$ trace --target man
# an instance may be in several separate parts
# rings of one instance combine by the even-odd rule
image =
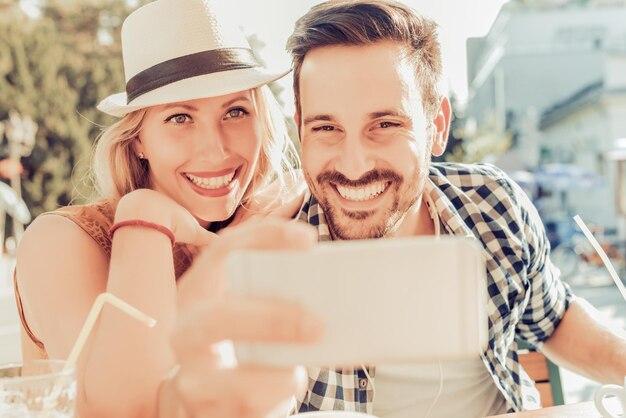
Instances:
[[[23,172],[23,168],[19,160],[11,157],[9,150],[10,150],[10,146],[8,142],[8,139],[4,139],[5,124],[0,121],[0,178],[9,180],[15,176],[20,174]]]
[[[10,179],[16,175],[22,174],[23,168],[21,163],[17,160],[10,158],[6,158],[4,159],[0,159],[0,178],[6,179]]]
[[[422,366],[311,370],[309,389],[298,398],[298,410],[342,409],[372,412],[377,416],[412,417],[425,415],[433,406],[436,416],[475,417],[524,409],[516,337],[540,348],[550,359],[600,381],[622,383],[626,370],[626,343],[592,318],[584,301],[576,300],[549,259],[549,245],[541,222],[526,195],[497,168],[485,165],[430,164],[430,155],[441,155],[445,149],[451,114],[450,102],[437,90],[441,74],[441,58],[435,23],[398,2],[378,0],[332,1],[314,7],[298,21],[287,46],[293,57],[296,118],[302,144],[303,169],[311,194],[299,217],[318,227],[320,240],[377,238],[416,235],[471,235],[484,247],[488,280],[489,345],[481,357],[471,361]],[[437,391],[442,379],[443,390]]]

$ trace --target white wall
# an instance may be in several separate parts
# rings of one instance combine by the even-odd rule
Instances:
[[[13,271],[15,263],[14,258],[6,256],[0,257],[0,364],[10,362],[21,361],[20,333],[20,323],[17,311],[13,289]]]
[[[10,362],[21,361],[20,332],[20,327],[19,318],[15,304],[15,300],[13,292],[4,292],[0,293],[0,364]]]
[[[482,41],[473,40],[473,48],[468,49],[468,61],[471,65],[470,74],[470,96],[466,114],[482,123],[487,115],[494,113],[496,92],[493,87],[495,74],[501,69],[504,74],[505,110],[517,113],[518,118],[531,106],[542,112],[554,104],[568,97],[589,84],[600,80],[604,77],[603,56],[607,50],[626,47],[626,7],[586,8],[573,8],[542,10],[510,7],[499,15],[490,32]],[[623,75],[623,67],[617,65],[609,77]],[[491,58],[497,50],[501,50],[500,57],[495,64]]]
[[[611,53],[606,55],[605,66],[605,85],[610,88],[613,87],[626,87],[626,53]]]

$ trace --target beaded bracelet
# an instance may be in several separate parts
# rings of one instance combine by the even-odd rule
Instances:
[[[127,220],[115,223],[116,224],[112,225],[108,232],[111,239],[113,239],[113,236],[116,230],[122,227],[130,226],[147,228],[155,230],[164,234],[170,239],[172,246],[176,245],[175,244],[175,238],[174,234],[171,230],[164,226],[159,224],[139,219],[134,219],[130,220]]]

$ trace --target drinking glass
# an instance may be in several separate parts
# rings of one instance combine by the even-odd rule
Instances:
[[[75,414],[76,402],[76,376],[74,367],[64,371],[65,360],[32,360],[27,362],[0,365],[0,417],[7,418],[73,418]]]

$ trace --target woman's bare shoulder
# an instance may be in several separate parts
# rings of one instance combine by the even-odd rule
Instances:
[[[74,337],[73,333],[96,296],[105,289],[108,269],[108,257],[103,250],[84,229],[66,217],[47,215],[38,217],[26,230],[18,248],[16,268],[16,279],[19,289],[25,317],[31,329],[39,340],[43,341],[50,356],[59,356],[68,353],[70,343]]]
[[[47,271],[51,274],[59,269],[70,271],[74,270],[76,266],[91,266],[92,269],[108,259],[107,255],[99,244],[80,226],[71,219],[63,216],[54,216],[48,213],[47,216],[38,216],[26,230],[18,247],[17,262],[17,270],[21,276],[31,271]]]

